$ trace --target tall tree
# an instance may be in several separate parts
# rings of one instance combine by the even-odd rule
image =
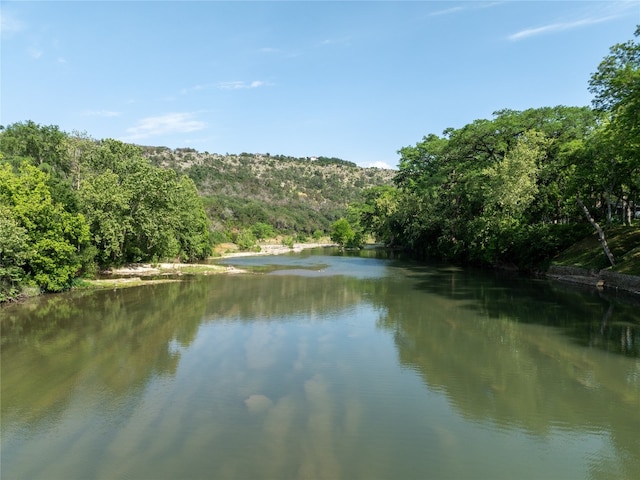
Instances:
[[[611,175],[619,175],[618,195],[623,205],[625,223],[631,224],[631,204],[633,200],[637,201],[640,190],[640,40],[640,25],[635,32],[636,39],[614,45],[610,49],[609,54],[600,63],[596,72],[592,74],[589,84],[590,90],[595,96],[593,102],[595,108],[609,115],[609,120],[603,127],[605,131],[602,136],[608,144],[607,155],[612,157],[606,160],[615,165]]]
[[[26,246],[26,252],[20,252],[21,259],[25,275],[31,279],[45,291],[58,291],[68,288],[82,266],[81,251],[87,246],[89,238],[89,229],[82,214],[71,213],[65,210],[62,204],[54,202],[47,183],[47,174],[24,161],[16,174],[9,164],[0,165],[0,209],[10,212],[9,223],[15,223],[20,231],[26,233],[26,244],[18,238],[12,244]],[[17,258],[18,252],[14,252],[12,257]]]

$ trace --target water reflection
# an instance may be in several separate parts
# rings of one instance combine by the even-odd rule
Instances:
[[[640,358],[640,300],[636,297],[589,289],[583,289],[544,280],[533,280],[512,275],[468,269],[464,270],[458,267],[423,267],[414,265],[406,268],[407,275],[413,277],[419,290],[435,294],[448,301],[456,301],[460,307],[472,310],[482,316],[493,318],[507,318],[520,323],[531,323],[559,328],[581,345],[598,348],[614,353],[618,353],[633,357]]]
[[[541,282],[533,290],[527,280],[499,277],[488,279],[484,272],[474,276],[452,269],[409,268],[409,274],[417,280],[414,291],[408,296],[399,291],[385,293],[383,302],[387,312],[379,325],[393,333],[401,362],[420,374],[430,389],[443,393],[463,416],[473,421],[490,422],[502,429],[520,428],[545,438],[558,429],[589,432],[607,432],[617,451],[615,469],[604,472],[593,466],[594,478],[625,478],[632,478],[640,469],[640,363],[612,352],[638,357],[638,318],[635,307],[597,293],[572,290]],[[559,332],[571,336],[578,342],[569,344]],[[598,347],[586,351],[582,346]]]
[[[339,286],[328,277],[315,279],[275,277],[265,281],[259,276],[206,279],[120,290],[78,294],[44,296],[20,305],[13,305],[3,309],[1,322],[2,346],[1,352],[2,408],[3,423],[17,421],[30,423],[64,409],[70,398],[69,392],[78,389],[95,389],[107,391],[114,399],[142,389],[152,377],[174,375],[180,358],[180,350],[174,346],[189,347],[202,323],[223,318],[227,321],[255,322],[273,319],[305,317],[306,321],[320,320],[334,312],[344,310],[358,303],[366,291],[354,287],[356,279],[348,279]]]
[[[537,281],[501,277],[444,266],[429,267],[384,259],[379,252],[362,254],[297,256],[236,262],[238,266],[275,264],[262,269],[263,274],[213,277],[126,290],[51,296],[3,309],[0,318],[3,441],[2,460],[4,475],[56,478],[82,477],[309,478],[527,477],[559,477],[636,478],[640,475],[640,370],[637,307],[618,298]],[[510,448],[510,461],[503,457],[504,448]],[[301,272],[324,272],[312,277]]]

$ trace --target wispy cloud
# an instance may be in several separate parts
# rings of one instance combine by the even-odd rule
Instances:
[[[436,16],[447,15],[459,12],[465,9],[461,6],[456,6],[458,7],[453,7],[436,11],[429,13],[429,16]]]
[[[265,81],[255,80],[250,82],[244,81],[233,81],[199,84],[189,87],[181,89],[179,94],[184,95],[213,88],[223,90],[229,90],[252,89],[262,87],[268,85]]]
[[[121,112],[106,110],[87,110],[81,113],[84,116],[107,117],[117,117],[121,115]]]
[[[491,8],[495,7],[506,2],[503,1],[494,1],[486,2],[476,1],[474,2],[465,2],[464,6],[460,5],[439,10],[434,11],[428,14],[430,17],[439,16],[450,15],[472,10]]]
[[[351,45],[352,37],[348,36],[344,37],[338,38],[328,38],[320,42],[320,45],[344,45],[349,46]]]
[[[8,36],[12,34],[17,33],[25,29],[25,25],[24,23],[5,11],[1,11],[0,14],[0,34],[3,36]]]
[[[635,11],[637,15],[638,0],[624,0],[618,1],[606,2],[602,4],[598,3],[596,8],[592,8],[587,12],[583,12],[583,17],[559,21],[551,22],[541,26],[524,29],[508,36],[509,41],[517,41],[531,37],[575,29],[606,22],[628,15],[630,11]]]
[[[515,41],[534,36],[550,33],[569,30],[594,24],[602,23],[618,17],[614,15],[600,18],[590,18],[569,22],[554,23],[534,28],[522,30],[509,36],[509,40]]]
[[[31,58],[37,60],[41,58],[44,53],[43,50],[40,49],[36,47],[31,47],[26,50]]]
[[[234,81],[230,82],[221,82],[216,85],[217,88],[222,89],[228,90],[245,89],[249,89],[258,88],[266,85],[265,82],[261,81],[243,82],[245,81]]]
[[[135,141],[161,135],[167,135],[179,133],[186,133],[201,130],[206,127],[205,122],[194,119],[195,113],[183,112],[181,113],[171,113],[159,116],[151,117],[147,117],[139,121],[137,125],[127,129],[128,136],[123,139],[127,141]]]

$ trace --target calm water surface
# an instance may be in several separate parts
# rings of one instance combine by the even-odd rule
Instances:
[[[49,296],[1,309],[1,475],[3,479],[185,479],[189,478],[282,479],[539,479],[640,479],[640,305],[629,300],[552,284],[440,266],[427,266],[385,258],[373,252],[344,257],[320,251],[300,255],[244,258],[226,261],[254,273],[196,278],[183,282],[119,290]]]

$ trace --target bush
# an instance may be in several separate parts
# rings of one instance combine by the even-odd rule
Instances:
[[[272,226],[268,224],[261,222],[257,222],[259,223],[254,224],[251,230],[257,239],[262,240],[267,238],[271,238],[275,236],[275,232]]]
[[[282,245],[286,246],[292,249],[293,249],[294,245],[294,241],[293,237],[289,236],[287,236],[282,239]]]
[[[238,246],[241,251],[248,251],[252,250],[257,246],[257,242],[256,238],[253,233],[249,230],[241,230],[236,236],[235,242]]]

